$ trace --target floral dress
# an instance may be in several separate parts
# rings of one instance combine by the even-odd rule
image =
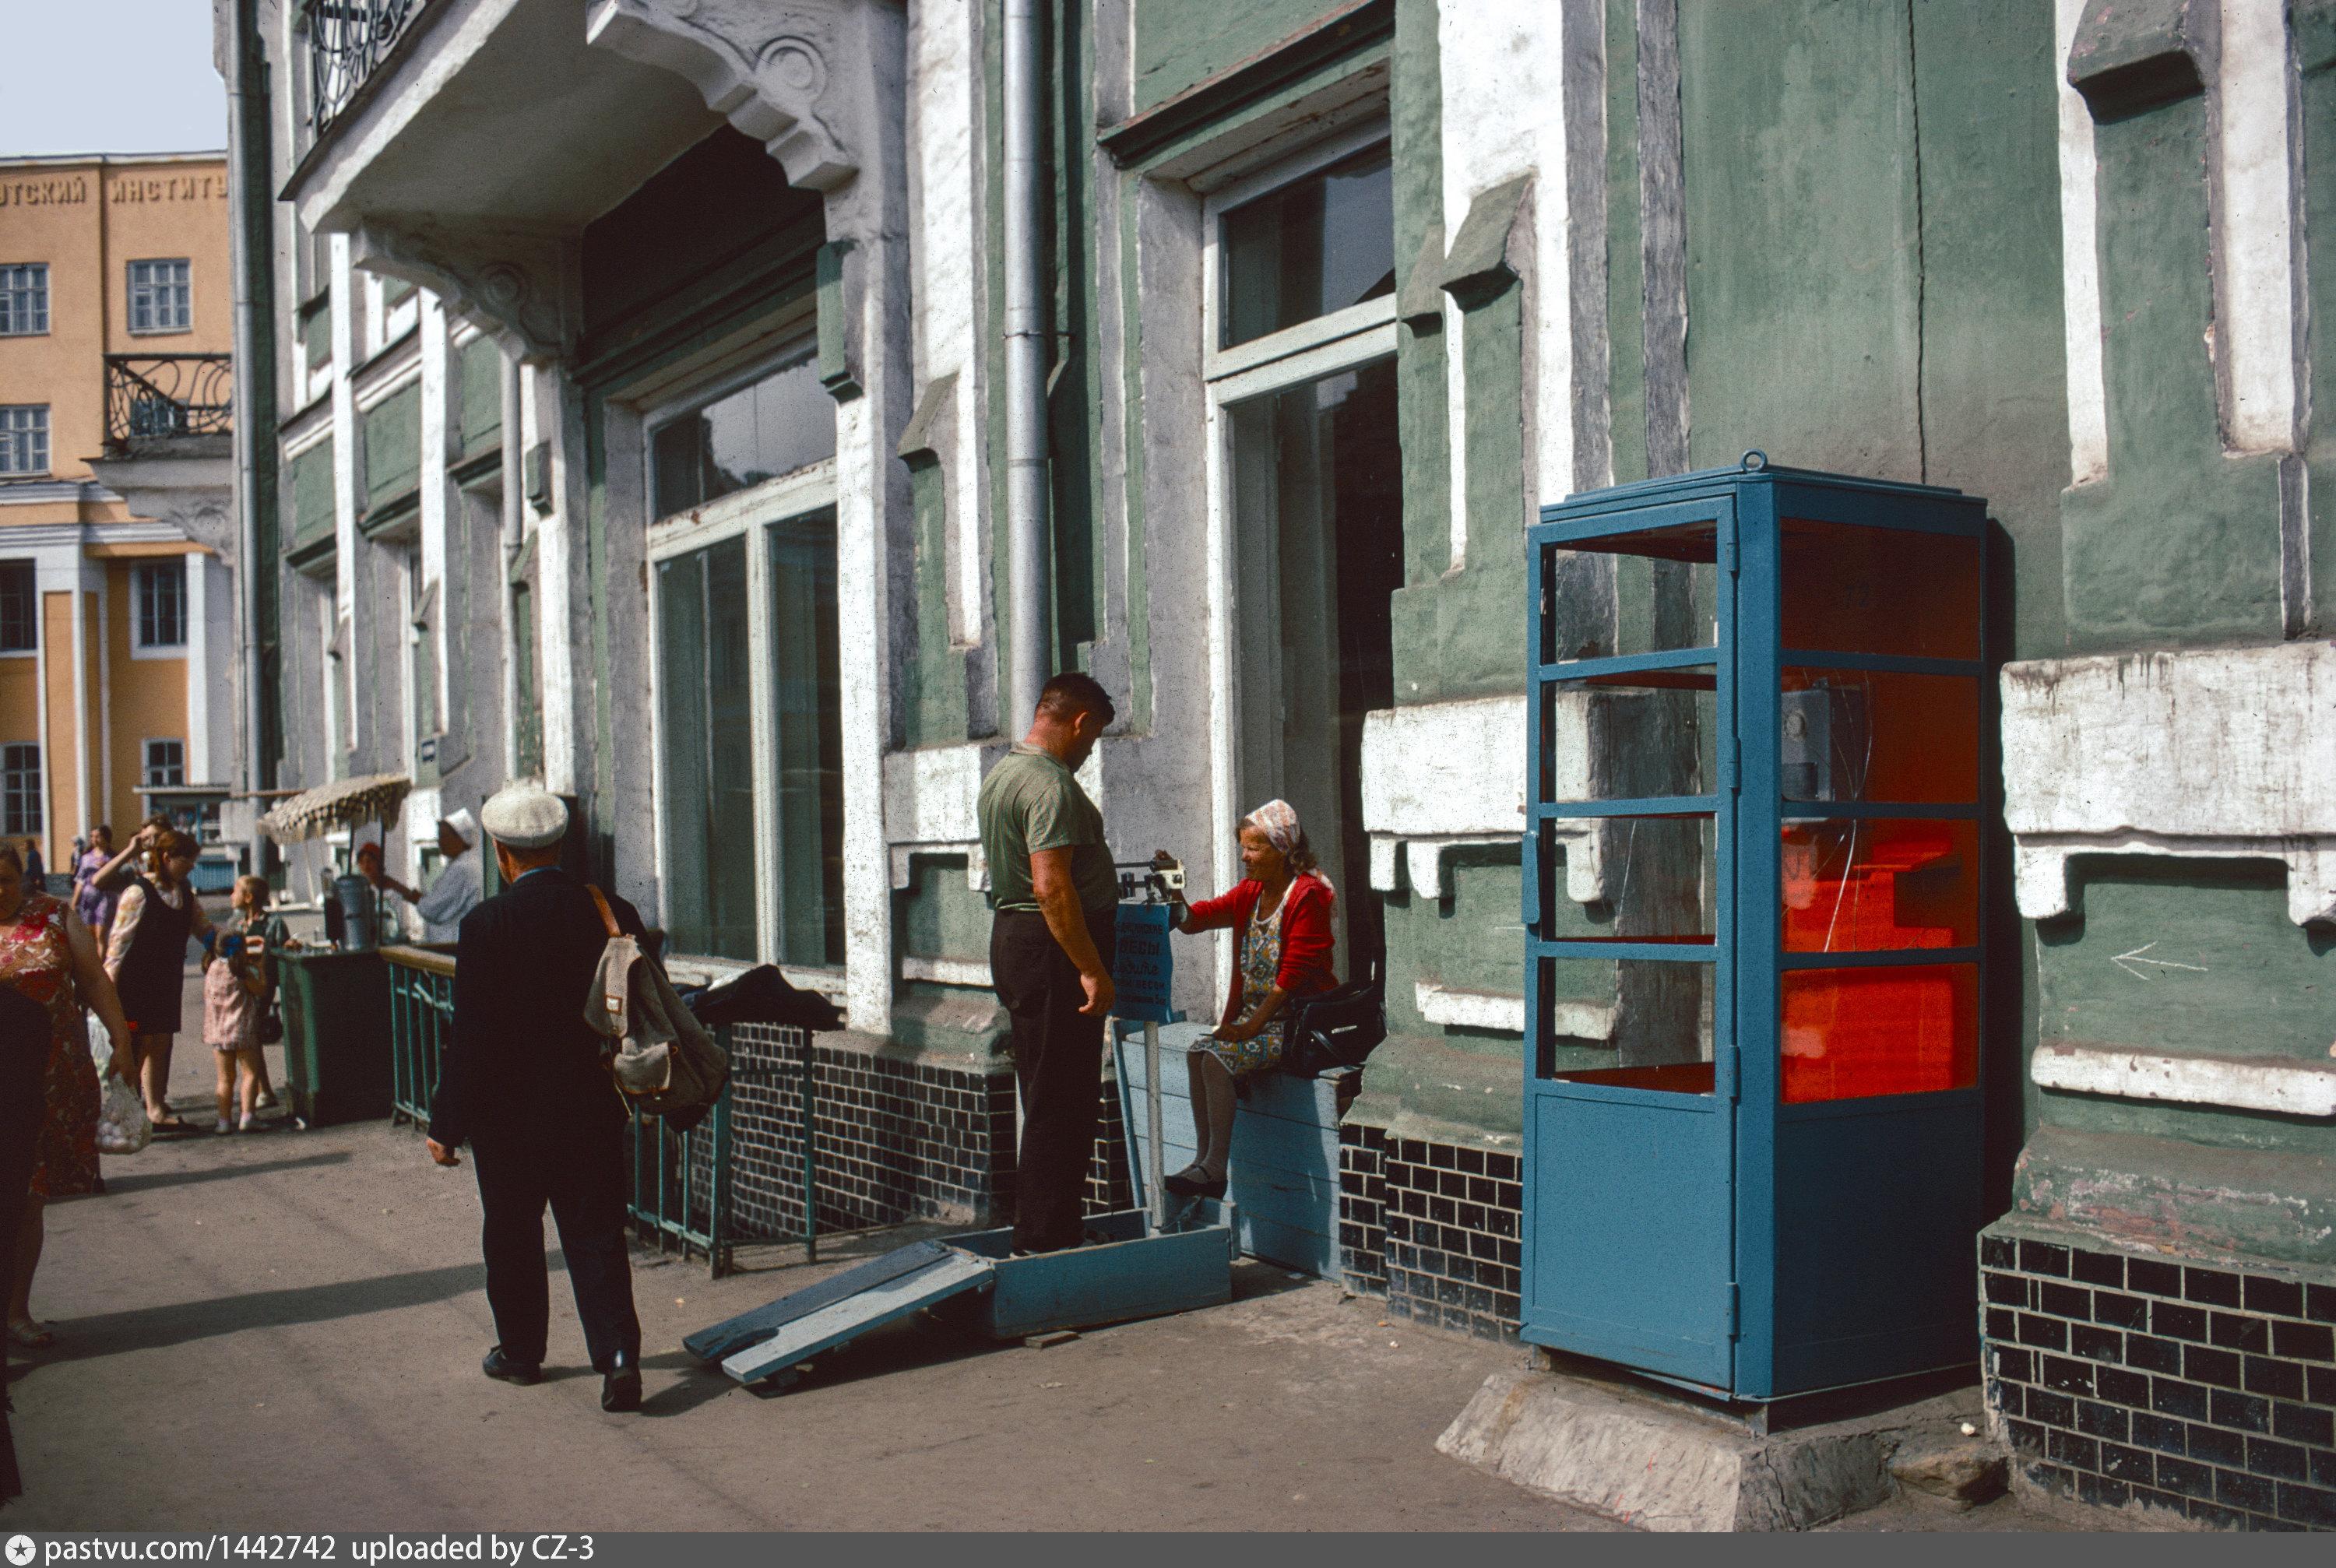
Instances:
[[[92,1192],[98,1174],[96,1128],[101,1097],[96,1064],[88,1048],[73,977],[65,904],[45,894],[27,893],[15,917],[0,923],[0,980],[43,1007],[51,1022],[51,1050],[44,1084],[44,1109],[30,1192],[39,1197],[58,1197]]]
[[[1272,915],[1261,920],[1252,919],[1242,930],[1239,956],[1244,1006],[1240,1022],[1247,1022],[1279,981],[1282,946],[1282,916],[1291,900],[1286,890]],[[1278,1067],[1283,1057],[1286,1008],[1251,1038],[1231,1042],[1212,1036],[1202,1043],[1237,1077]]]
[[[215,956],[203,973],[203,1036],[206,1045],[219,1051],[256,1050],[261,1049],[260,1029],[265,1012],[265,987],[257,992],[246,986],[245,976],[256,974],[264,979],[265,970],[259,961],[242,955],[233,958]],[[229,936],[248,940],[253,933],[248,922],[241,922],[219,934],[222,948]]]

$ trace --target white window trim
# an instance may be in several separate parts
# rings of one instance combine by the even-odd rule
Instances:
[[[192,334],[195,313],[192,287],[191,258],[180,257],[129,258],[125,263],[123,304],[125,314],[125,330],[129,336],[139,337],[158,337],[187,336]],[[159,263],[184,264],[188,270],[188,310],[186,326],[139,327],[132,324],[137,289],[133,278],[136,267]]]
[[[1320,142],[1207,196],[1202,202],[1201,236],[1202,361],[1205,391],[1203,443],[1207,502],[1206,553],[1209,585],[1206,635],[1211,699],[1210,744],[1218,763],[1211,771],[1213,873],[1216,886],[1230,887],[1239,881],[1240,677],[1236,666],[1237,558],[1228,492],[1231,472],[1229,406],[1395,355],[1398,346],[1396,297],[1376,297],[1224,349],[1217,346],[1222,337],[1222,218],[1227,210],[1308,176],[1389,137],[1388,122],[1376,119],[1366,126]],[[1231,932],[1218,932],[1214,939],[1219,973],[1229,972],[1232,959]]]
[[[185,787],[188,782],[188,749],[186,737],[163,735],[141,738],[139,778],[141,788],[164,788]],[[159,744],[175,745],[179,747],[180,781],[178,785],[158,784],[151,779],[151,747]]]
[[[25,408],[40,410],[44,416],[40,424],[46,449],[46,460],[41,468],[7,469],[0,471],[0,480],[17,480],[52,476],[54,472],[54,407],[48,403],[0,404],[5,409]],[[0,436],[12,442],[17,433],[12,429],[0,433]]]
[[[777,951],[781,911],[773,812],[777,798],[774,684],[770,667],[768,535],[776,526],[837,504],[836,461],[832,457],[652,523],[647,537],[650,690],[648,717],[654,813],[657,829],[652,838],[661,926],[671,930],[670,880],[667,873],[667,789],[662,734],[663,656],[662,609],[654,570],[658,564],[735,538],[745,538],[752,783],[754,803],[751,854],[755,872],[756,962],[777,965],[791,982],[840,997],[844,985],[844,967],[779,965]],[[748,961],[676,952],[674,965],[719,976],[752,967]],[[652,504],[654,472],[645,449],[643,508]],[[653,442],[653,426],[643,421],[644,449]]]
[[[191,639],[191,596],[190,571],[184,564],[186,557],[155,557],[131,562],[128,598],[128,638],[132,660],[184,660],[189,655]],[[180,604],[181,640],[174,644],[146,644],[141,639],[141,608],[140,602],[140,577],[143,572],[162,561],[174,559],[182,562],[182,589]]]
[[[43,325],[37,329],[12,328],[0,332],[0,336],[12,337],[46,336],[52,334],[54,322],[53,294],[50,285],[51,264],[47,262],[0,262],[0,272],[24,268],[38,268],[42,275],[39,289],[42,304],[41,311]]]

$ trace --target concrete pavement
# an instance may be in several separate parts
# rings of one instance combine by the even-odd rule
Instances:
[[[1330,1285],[1244,1264],[1227,1307],[1099,1330],[1047,1349],[996,1347],[932,1326],[901,1326],[827,1358],[793,1391],[764,1398],[696,1368],[678,1349],[683,1335],[926,1232],[895,1231],[830,1242],[814,1267],[790,1246],[747,1258],[750,1271],[710,1282],[703,1266],[636,1253],[648,1398],[638,1417],[603,1415],[562,1278],[554,1278],[550,1376],[528,1390],[484,1380],[476,1363],[492,1339],[476,1242],[478,1203],[471,1173],[431,1167],[415,1132],[378,1123],[305,1132],[182,1135],[104,1164],[109,1193],[54,1204],[34,1308],[59,1334],[52,1349],[15,1353],[10,1377],[28,1495],[5,1516],[11,1528],[161,1530],[1065,1529],[1605,1530],[1620,1525],[1524,1491],[1434,1452],[1434,1440],[1491,1371],[1520,1352],[1413,1329]],[[2025,1522],[2000,1511],[1943,1518],[1913,1502],[1857,1521],[1864,1528],[1988,1527]],[[208,1128],[209,1054],[181,1042],[173,1105]]]

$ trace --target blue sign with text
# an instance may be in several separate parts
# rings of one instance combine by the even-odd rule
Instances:
[[[1125,903],[1118,906],[1113,975],[1116,996],[1113,1015],[1125,1021],[1157,1023],[1174,1022],[1171,1006],[1173,967],[1171,946],[1170,906],[1163,903]]]

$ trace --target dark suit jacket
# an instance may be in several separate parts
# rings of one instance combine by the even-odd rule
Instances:
[[[530,872],[463,918],[457,949],[453,1031],[432,1105],[430,1137],[451,1149],[469,1141],[550,1151],[621,1126],[628,1111],[599,1058],[602,1039],[584,1021],[583,1011],[608,936],[586,885],[554,866]],[[624,931],[639,938],[645,930],[634,905],[609,894],[610,906]]]

